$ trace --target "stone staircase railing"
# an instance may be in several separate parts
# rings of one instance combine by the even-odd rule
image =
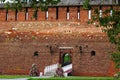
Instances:
[[[59,64],[57,63],[58,64],[53,64],[45,67],[44,72],[44,76],[54,76],[56,73],[56,69],[57,69]],[[72,64],[68,64],[70,65],[67,65],[63,67],[62,68],[64,72],[64,76],[67,76],[71,71],[72,73]]]
[[[72,72],[72,64],[68,64],[70,65],[67,65],[63,67],[62,68],[64,72],[64,73],[68,73]]]
[[[58,63],[54,64],[53,64],[45,67],[44,72],[45,77],[46,75],[49,76],[47,74],[51,72],[51,74],[55,73],[56,69],[57,69],[59,64]]]

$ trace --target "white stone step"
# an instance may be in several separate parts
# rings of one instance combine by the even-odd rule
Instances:
[[[47,73],[43,76],[54,76],[55,74],[55,72],[45,72]]]

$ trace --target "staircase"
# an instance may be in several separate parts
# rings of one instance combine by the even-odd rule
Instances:
[[[56,64],[50,65],[45,67],[44,72],[44,76],[54,76],[56,73],[56,69],[57,69],[59,64],[58,63]],[[67,65],[63,67],[62,68],[65,74],[65,77],[68,73],[72,72],[72,64],[68,64],[70,65]]]
[[[51,72],[45,72],[47,73],[43,75],[45,76],[54,76],[55,74],[55,72],[49,71]]]
[[[57,69],[59,64],[57,63],[58,64],[53,64],[45,67],[44,72],[44,76],[54,76],[56,72],[56,68]]]
[[[68,73],[72,72],[72,64],[68,64],[70,65],[67,65],[63,67],[62,68],[64,72],[64,73]]]

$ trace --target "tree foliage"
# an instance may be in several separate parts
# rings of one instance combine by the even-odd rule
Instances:
[[[61,1],[59,0],[27,0],[29,1],[25,0],[15,0],[14,2],[10,3],[9,2],[5,4],[10,5],[9,6],[9,8],[12,8],[20,10],[22,8],[27,7],[31,7],[35,9],[39,8],[43,10],[47,10],[47,7],[53,5],[55,5]],[[7,5],[5,5],[5,6],[6,6]],[[16,6],[18,7],[15,7]]]
[[[100,15],[100,9],[98,9],[94,10],[94,16],[93,14],[91,23],[93,23],[98,27],[104,27],[102,28],[103,30],[103,31],[107,33],[108,37],[110,42],[116,45],[118,51],[120,51],[120,9],[119,11],[120,7],[119,9],[120,6],[112,6],[114,7],[118,7],[118,9],[115,9],[111,7],[110,9],[107,9],[102,12],[102,17],[98,16]]]
[[[112,55],[112,60],[116,63],[115,66],[116,68],[120,68],[120,52],[114,52]]]
[[[94,10],[94,14],[92,16],[92,20],[88,22],[92,24],[93,24],[97,27],[102,27],[102,29],[105,33],[106,32],[110,42],[116,46],[117,51],[116,51],[113,53],[112,53],[111,57],[114,62],[115,62],[116,66],[116,68],[120,68],[120,6],[119,4],[117,5],[112,5],[111,8],[104,10],[102,10],[102,15],[101,17],[101,13],[100,9],[101,11],[100,7],[99,7],[95,9]],[[100,6],[102,5],[97,5]]]
[[[37,13],[38,9],[42,9],[40,10],[45,11],[49,8],[47,7],[50,6],[58,4],[60,1],[61,0],[29,0],[29,3],[27,0],[21,1],[23,0],[15,0],[15,2],[9,3],[9,2],[4,5],[4,6],[6,10],[11,9],[17,11],[21,11],[23,8],[30,7],[34,9],[34,12],[33,17],[36,18],[37,17]]]
[[[90,3],[89,5],[90,1],[91,0],[85,0],[83,4],[83,9],[90,9]]]

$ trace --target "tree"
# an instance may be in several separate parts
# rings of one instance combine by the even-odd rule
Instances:
[[[120,68],[120,5],[118,4],[114,4],[113,2],[113,4],[110,8],[103,11],[102,12],[102,17],[101,15],[100,8],[98,8],[94,9],[94,14],[92,15],[92,19],[91,21],[87,21],[92,24],[93,24],[97,27],[102,27],[103,31],[106,32],[110,42],[116,46],[116,51],[112,53],[111,57],[112,59],[115,63],[116,68]],[[87,5],[89,6],[87,1],[89,0],[84,0],[86,1],[83,5],[83,6],[87,6]],[[100,4],[97,6],[101,6]],[[101,0],[103,1],[105,0]]]
[[[90,3],[89,5],[90,0],[85,0],[85,2],[83,4],[83,8],[86,9],[90,9]]]

